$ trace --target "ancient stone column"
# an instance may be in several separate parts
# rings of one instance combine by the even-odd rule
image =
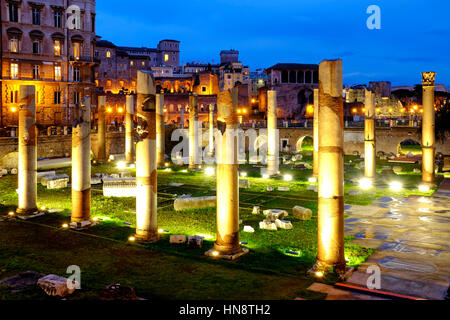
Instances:
[[[318,248],[317,263],[313,269],[323,272],[328,271],[330,267],[334,267],[337,273],[343,273],[345,269],[344,246],[344,186],[343,145],[344,141],[343,134],[343,99],[342,95],[343,87],[342,60],[323,60],[319,66],[319,168],[318,191]]]
[[[238,89],[234,88],[217,94],[217,125],[222,135],[217,141],[217,148],[216,152],[217,162],[217,184],[216,188],[217,198],[217,238],[213,248],[205,253],[208,256],[233,260],[248,252],[248,249],[240,247],[239,238],[239,182],[238,169],[239,165],[238,160],[238,130],[239,126],[237,113],[238,95]]]
[[[435,175],[435,111],[434,106],[435,72],[422,72],[423,94],[423,105],[422,128],[422,179],[424,183],[430,185],[434,183]]]
[[[198,95],[194,94],[189,96],[189,165],[188,170],[198,170],[200,167],[199,136],[199,132],[198,109],[198,101],[197,96]]]
[[[277,98],[275,90],[268,90],[267,93],[267,159],[267,174],[272,175],[277,175],[279,166],[278,159],[279,143],[278,139],[277,122]]]
[[[129,165],[134,162],[134,150],[133,140],[134,124],[133,120],[134,108],[134,95],[126,95],[126,116],[125,123],[126,127],[125,142],[125,151],[126,163]]]
[[[137,82],[137,123],[136,134],[137,138],[136,149],[136,180],[137,184],[136,197],[136,239],[142,241],[148,241],[153,242],[158,240],[157,215],[157,169],[156,162],[157,158],[156,141],[156,106],[155,87],[153,78],[151,74],[143,71],[138,71]]]
[[[209,150],[208,154],[209,156],[213,156],[214,152],[214,104],[210,104],[209,107]]]
[[[313,126],[313,149],[314,147],[313,154],[313,177],[317,179],[319,172],[319,153],[318,155],[319,147],[319,116],[318,118],[319,110],[319,89],[314,89],[314,105]]]
[[[376,148],[375,125],[375,118],[376,114],[375,103],[375,96],[373,92],[369,90],[365,89],[365,153],[365,177],[369,179],[374,179],[376,172]]]
[[[107,161],[106,152],[106,119],[105,115],[106,109],[106,96],[98,96],[98,122],[97,145],[97,163],[104,163]]]
[[[90,153],[91,149],[90,130],[90,124],[91,116],[90,112],[91,104],[90,96],[85,96],[81,104],[76,105],[74,112],[74,125],[72,129],[72,190],[72,202],[71,227],[82,228],[87,227],[91,225],[90,216],[91,190],[91,170]]]
[[[165,164],[165,131],[164,108],[164,94],[156,94],[156,127],[157,149],[157,167],[162,168]]]
[[[180,125],[181,129],[184,129],[184,107],[181,107],[180,112]]]
[[[36,172],[37,168],[37,150],[36,146],[37,142],[36,121],[35,96],[35,85],[21,85],[19,93],[19,117],[18,150],[19,154],[18,159],[18,187],[19,191],[18,196],[19,203],[17,213],[23,216],[29,216],[37,213],[37,176]]]

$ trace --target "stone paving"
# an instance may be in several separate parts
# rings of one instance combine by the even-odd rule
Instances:
[[[381,269],[381,290],[426,299],[442,299],[446,297],[450,282],[450,179],[445,179],[438,191],[430,197],[411,196],[407,198],[387,197],[382,197],[368,206],[345,206],[345,212],[348,217],[345,221],[345,236],[355,236],[353,243],[363,246],[378,249],[349,278],[346,282],[356,285],[366,287],[367,280],[371,273],[366,273],[368,267],[375,264]]]

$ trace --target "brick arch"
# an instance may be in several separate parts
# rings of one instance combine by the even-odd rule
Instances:
[[[302,151],[302,146],[305,139],[306,138],[311,138],[311,140],[313,140],[313,136],[311,135],[305,135],[301,137],[297,140],[295,147],[297,152]]]

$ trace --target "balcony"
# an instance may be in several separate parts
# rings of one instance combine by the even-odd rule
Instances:
[[[90,56],[81,56],[77,57],[73,56],[70,56],[69,59],[69,61],[74,62],[79,62],[92,63],[96,64],[100,63],[100,59]]]

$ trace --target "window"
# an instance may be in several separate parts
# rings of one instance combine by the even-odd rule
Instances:
[[[174,57],[173,55],[172,60],[175,61],[175,56]]]
[[[9,17],[11,22],[18,22],[18,5],[17,3],[9,2]]]
[[[169,56],[170,55],[166,54],[164,56],[164,60],[166,63],[169,59]]]
[[[95,51],[94,55],[95,57],[99,57],[99,52],[97,51]]]
[[[61,66],[55,66],[54,69],[54,73],[55,81],[61,81],[62,79],[62,75]]]
[[[136,82],[134,81],[132,81],[132,87],[136,87]]]
[[[11,63],[11,78],[14,79],[18,79],[18,77],[19,67],[17,63]]]
[[[108,51],[107,50],[106,55],[107,58],[111,58],[111,53],[112,52]]]
[[[206,92],[207,91],[207,87],[206,86],[202,86],[202,92]]]
[[[59,11],[55,11],[54,14],[54,27],[59,28],[63,27],[62,26],[62,13]]]
[[[145,61],[143,61],[142,64],[142,66],[145,66]]]
[[[80,68],[78,67],[74,67],[73,72],[73,82],[79,82],[80,80]]]
[[[16,38],[11,38],[9,42],[10,46],[10,52],[18,53],[19,51],[19,40]]]
[[[73,98],[74,98],[73,101],[74,104],[79,104],[80,102],[80,94],[79,92],[75,92]]]
[[[32,8],[32,23],[35,25],[40,25],[40,9],[38,8]]]
[[[54,55],[56,56],[60,56],[61,54],[61,41],[59,40],[54,40]]]
[[[35,80],[39,79],[40,70],[40,66],[38,65],[33,65],[33,79]]]
[[[124,81],[120,81],[119,84],[122,89],[124,86]]]
[[[61,104],[61,92],[59,91],[54,91],[54,104]]]
[[[34,40],[33,43],[33,54],[40,54],[41,50],[41,44],[40,40]]]
[[[74,43],[73,44],[73,52],[74,58],[78,58],[80,57],[81,49],[81,44],[76,42]]]
[[[107,87],[111,87],[112,84],[110,80],[107,80],[106,85]]]
[[[134,61],[130,61],[130,65],[133,66],[134,65]]]

